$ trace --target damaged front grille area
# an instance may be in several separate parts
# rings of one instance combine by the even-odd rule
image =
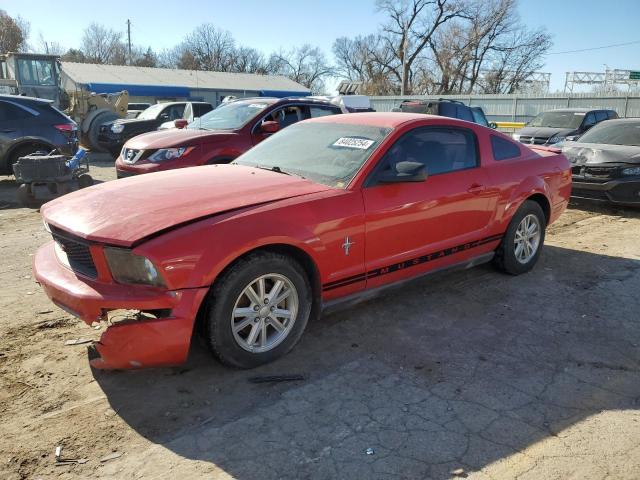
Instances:
[[[57,228],[52,227],[51,232],[54,240],[59,246],[62,251],[66,254],[70,268],[75,272],[93,279],[97,278],[97,270],[91,254],[89,243]]]

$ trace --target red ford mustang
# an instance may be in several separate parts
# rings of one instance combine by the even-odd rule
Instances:
[[[97,345],[92,365],[99,368],[125,368],[177,364],[185,361],[195,324],[201,322],[214,355],[226,364],[246,368],[272,361],[289,351],[299,340],[309,320],[326,307],[419,276],[455,266],[465,268],[492,260],[500,270],[516,275],[531,270],[541,253],[546,227],[566,209],[571,189],[570,163],[560,154],[532,150],[495,131],[478,125],[448,118],[402,113],[366,113],[325,117],[301,122],[274,135],[229,164],[175,170],[110,182],[72,193],[45,205],[41,212],[54,240],[40,248],[34,259],[35,277],[55,304],[90,323],[106,320],[109,311],[130,308],[140,313],[118,322],[110,322]]]

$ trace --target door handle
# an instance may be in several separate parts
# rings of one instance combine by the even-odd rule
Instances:
[[[486,187],[482,185],[478,184],[473,184],[468,188],[467,192],[470,193],[475,194],[479,194],[485,191]]]

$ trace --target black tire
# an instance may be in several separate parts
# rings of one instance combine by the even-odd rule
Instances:
[[[78,182],[80,189],[92,186],[94,182],[93,178],[88,174],[83,174],[78,177]]]
[[[48,153],[55,148],[42,144],[31,144],[22,146],[15,149],[6,159],[6,163],[3,167],[2,172],[7,175],[13,175],[13,164],[17,162],[19,158],[41,151]]]
[[[311,313],[313,300],[311,287],[305,271],[296,261],[285,255],[272,252],[256,252],[240,260],[228,270],[222,276],[214,285],[209,295],[206,316],[206,337],[212,353],[224,364],[244,369],[251,368],[273,361],[289,352],[297,344],[305,329]],[[295,288],[298,298],[298,308],[292,327],[282,341],[270,350],[258,353],[247,351],[237,342],[232,330],[231,315],[238,299],[246,287],[259,277],[270,274],[277,274],[287,278]],[[247,328],[253,328],[249,324]]]
[[[16,195],[18,203],[23,206],[29,208],[37,208],[40,206],[40,202],[35,199],[32,194],[29,185],[25,184],[20,184],[16,192]]]
[[[538,203],[534,201],[528,200],[522,204],[513,217],[499,247],[496,251],[493,261],[495,267],[499,270],[512,275],[517,275],[525,273],[531,270],[537,262],[543,247],[545,237],[546,223],[546,218],[542,209]],[[533,215],[537,218],[540,229],[540,237],[537,248],[534,255],[524,264],[516,258],[515,247],[515,238],[518,227],[524,218],[529,215]]]
[[[108,122],[115,120],[120,118],[115,112],[106,110],[96,115],[91,122],[89,128],[87,132],[86,137],[87,142],[90,149],[97,152],[105,152],[106,150],[99,146],[98,141],[99,129],[102,124]]]

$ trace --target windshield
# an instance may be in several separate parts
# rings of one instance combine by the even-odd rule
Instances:
[[[370,126],[329,123],[300,123],[290,126],[262,142],[235,160],[234,163],[277,171],[297,175],[334,188],[345,188],[366,161],[389,133],[390,129]]]
[[[137,119],[156,119],[160,112],[164,107],[166,105],[160,104],[156,104],[147,108],[142,112],[138,115]]]
[[[234,130],[242,127],[256,116],[270,104],[269,102],[259,101],[251,101],[231,102],[220,106],[204,115],[197,120],[189,124],[187,128],[194,129],[198,129],[213,130],[217,129]]]
[[[640,146],[640,121],[636,122],[618,121],[606,121],[595,126],[577,140],[580,143],[596,143],[617,145]]]
[[[552,111],[550,112],[544,112],[539,114],[527,124],[527,126],[536,127],[542,127],[565,128],[575,129],[580,126],[585,115],[585,112],[557,111]]]

